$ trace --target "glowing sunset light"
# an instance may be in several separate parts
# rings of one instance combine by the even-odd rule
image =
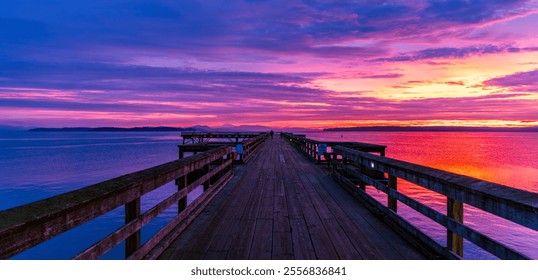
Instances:
[[[538,126],[538,0],[490,1],[479,0],[413,1],[298,1],[176,1],[109,1],[99,0],[86,2],[62,0],[49,3],[33,0],[0,3],[0,125],[65,127],[70,126],[121,126],[265,125],[277,128],[294,127],[314,128],[388,125],[411,126],[475,126],[515,127]]]

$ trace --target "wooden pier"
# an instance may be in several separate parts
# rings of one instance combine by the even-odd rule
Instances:
[[[525,259],[529,257],[487,236],[463,223],[463,205],[468,204],[533,230],[538,230],[538,194],[385,157],[385,146],[354,142],[320,142],[301,135],[285,133],[271,137],[266,133],[213,133],[209,134],[197,133],[184,136],[190,139],[178,148],[180,159],[57,196],[0,212],[0,259],[7,259],[71,229],[123,206],[125,214],[125,224],[75,256],[74,259],[96,259],[123,242],[126,259],[432,259],[459,259],[463,257],[463,238],[468,240],[501,259]],[[446,228],[446,245],[439,244],[397,213],[401,202]],[[404,180],[446,196],[446,213],[439,212],[398,191],[398,180]],[[153,219],[172,207],[177,210],[176,216],[157,233],[141,242],[141,229]],[[174,181],[178,190],[145,212],[140,211],[144,195]],[[372,186],[388,195],[386,204],[375,200],[365,190],[366,186]],[[203,185],[203,193],[191,203],[187,203],[187,194]],[[195,154],[185,157],[185,152]]]
[[[202,213],[163,253],[159,258],[164,259],[422,259],[426,257],[413,247],[372,214],[368,209],[359,203],[333,180],[325,167],[313,164],[286,140],[278,137],[268,140],[257,154],[247,165],[241,166],[236,171],[235,178],[212,202]]]

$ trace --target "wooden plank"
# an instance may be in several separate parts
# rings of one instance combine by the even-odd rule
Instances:
[[[281,170],[277,169],[279,171],[276,175],[276,184],[274,202],[274,211],[273,215],[274,219],[273,234],[273,240],[272,259],[293,259],[293,243],[291,235],[291,230],[287,208],[284,185],[282,178]]]
[[[351,241],[349,236],[343,229],[337,220],[335,218],[331,219],[323,219],[322,222],[328,233],[331,238],[331,241],[338,255],[338,259],[349,260],[360,259],[364,259],[360,252],[355,248],[354,242]]]
[[[307,174],[313,174],[312,165],[302,157],[295,153],[294,154],[290,153],[288,156],[293,163],[293,168],[294,176],[298,177],[300,182],[297,186],[297,194],[302,213],[315,251],[316,257],[319,259],[339,259],[338,254],[330,236],[325,226],[322,221],[322,219],[329,219],[333,218],[332,214],[326,207],[322,199],[315,195],[315,193]]]
[[[207,220],[203,227],[201,229],[197,229],[195,233],[192,233],[192,241],[188,242],[187,246],[180,247],[179,250],[174,247],[174,253],[169,253],[174,257],[167,257],[171,259],[204,259],[214,239],[214,233],[222,227],[225,222],[224,218],[229,211],[233,211],[233,208],[229,207],[224,203],[220,203],[218,207],[213,207],[214,212],[211,216],[206,213],[202,212],[196,220],[203,219]],[[232,191],[226,195],[231,197],[235,193]],[[210,208],[211,203],[208,207]]]
[[[280,168],[283,177],[282,181],[285,197],[286,209],[289,219],[289,226],[290,226],[293,254],[294,259],[317,259],[315,252],[302,211],[300,206],[297,187],[300,183],[298,176],[290,171],[292,162],[291,163],[292,158],[290,154],[292,150],[289,145],[281,145],[281,149],[279,153],[285,160],[281,163]]]
[[[338,259],[338,256],[329,236],[314,208],[312,207],[304,207],[303,212],[305,220],[313,245],[317,258],[322,259]]]
[[[362,256],[357,251],[347,235],[340,226],[332,212],[326,203],[332,198],[329,196],[320,196],[317,190],[322,188],[319,183],[313,176],[313,173],[308,173],[308,175],[303,175],[304,184],[308,186],[306,190],[321,220],[323,226],[331,238],[330,239],[340,259],[362,259]]]
[[[361,259],[363,258],[360,252],[356,249],[351,237],[348,234],[348,232],[343,229],[338,221],[338,217],[333,213],[343,214],[342,212],[338,212],[339,205],[335,203],[332,197],[324,189],[320,180],[321,175],[323,171],[315,167],[315,172],[305,172],[303,178],[305,180],[304,184],[308,186],[307,192],[322,221],[323,224],[331,238],[331,240],[338,254],[340,259]],[[347,220],[349,218],[344,216],[343,219]],[[329,182],[334,186],[334,182]],[[349,228],[346,230],[353,230]]]
[[[263,183],[265,179],[265,174],[261,173],[257,174],[253,173],[257,171],[261,162],[257,161],[254,164],[253,168],[248,170],[252,172],[247,173],[245,179],[240,181],[239,187],[243,186],[243,189],[249,189],[251,190],[249,198],[246,204],[240,220],[239,227],[241,229],[238,235],[232,240],[231,247],[227,256],[227,259],[248,259],[253,240],[256,223],[256,218],[258,215],[260,208],[263,191]]]
[[[398,237],[394,232],[377,229],[382,229],[386,226],[374,216],[366,209],[359,207],[356,200],[350,196],[342,189],[334,186],[334,182],[326,177],[322,179],[322,189],[319,189],[321,195],[325,197],[332,197],[333,199],[326,199],[327,204],[346,233],[363,258],[368,259],[404,259],[409,258],[414,259],[421,258],[408,245],[401,248],[394,247],[394,243],[398,244]]]
[[[233,193],[229,197],[228,206],[221,210],[224,214],[216,221],[220,226],[210,229],[210,233],[213,237],[210,241],[206,254],[205,259],[213,259],[219,256],[224,256],[221,260],[226,258],[229,250],[231,249],[234,238],[243,230],[240,224],[242,215],[243,215],[251,193],[253,192],[253,188],[247,188],[247,185],[241,185],[240,188],[236,188]]]
[[[252,241],[252,245],[249,256],[248,258],[252,260],[266,260],[271,259],[272,255],[272,240],[273,224],[273,220],[266,220],[258,219],[255,226],[254,237]]]
[[[316,191],[323,200],[325,204],[332,214],[334,219],[323,220],[327,227],[332,229],[332,236],[344,236],[347,238],[337,241],[339,245],[335,245],[341,258],[350,259],[359,259],[363,258],[372,259],[382,259],[387,257],[380,254],[376,248],[377,246],[370,239],[370,235],[377,237],[382,236],[384,232],[378,233],[379,232],[365,233],[366,230],[372,231],[373,230],[370,224],[365,224],[359,225],[353,222],[359,212],[354,208],[358,208],[356,201],[352,199],[344,192],[340,188],[336,187],[334,181],[329,180],[328,176],[323,176],[320,175],[309,178],[314,181],[313,185],[317,186]],[[352,209],[353,215],[348,215],[342,208]],[[379,243],[382,244],[386,243],[386,240],[380,240]],[[344,247],[342,253],[339,252],[341,247]],[[390,256],[395,255],[392,251]],[[367,213],[369,217],[372,214]],[[354,249],[349,251],[350,247]],[[334,224],[336,222],[339,224]]]
[[[208,250],[204,255],[204,259],[207,260],[222,260],[226,258],[228,251],[222,251]]]
[[[266,174],[265,179],[263,183],[263,196],[261,202],[259,214],[257,219],[266,220],[272,220],[274,211],[274,187],[275,181],[272,170],[265,169]]]
[[[270,145],[266,151],[268,152],[264,155],[266,159],[262,163],[259,167],[262,170],[257,170],[258,173],[263,173],[264,180],[261,182],[262,196],[260,206],[256,220],[253,239],[249,255],[249,259],[272,259],[273,237],[274,199],[275,179],[274,172],[275,168],[272,159],[274,159],[274,145]]]

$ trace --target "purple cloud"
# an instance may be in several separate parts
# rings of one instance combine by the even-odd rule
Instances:
[[[386,74],[366,75],[361,77],[361,78],[376,79],[390,79],[403,77],[404,75],[400,73],[388,73]]]
[[[530,1],[526,0],[451,0],[447,1],[431,1],[430,5],[424,10],[424,14],[428,17],[459,23],[480,23],[497,20],[503,18],[513,16],[525,11],[521,9],[521,6]]]
[[[490,86],[503,87],[508,89],[513,92],[527,92],[538,93],[538,69],[533,70],[525,72],[520,72],[505,76],[495,78],[485,81],[483,85]]]
[[[154,54],[158,52],[195,57],[201,59],[235,59],[259,57],[260,52],[267,52],[265,59],[272,59],[275,54],[301,54],[325,57],[377,57],[385,55],[388,50],[379,45],[370,47],[338,46],[339,43],[355,39],[394,40],[404,38],[420,38],[426,36],[439,36],[438,31],[446,29],[468,30],[471,24],[495,21],[503,18],[526,13],[525,4],[529,1],[432,1],[428,3],[418,3],[399,1],[385,1],[382,5],[368,1],[347,2],[321,1],[229,1],[221,5],[204,1],[182,1],[176,2],[154,1],[112,1],[96,0],[89,3],[61,0],[45,4],[40,0],[1,3],[0,12],[1,25],[10,28],[0,28],[1,39],[7,43],[0,48],[0,52],[15,52],[19,56],[27,55],[30,47],[38,49],[32,56],[45,60],[55,53],[65,52],[55,60],[77,59],[110,60],[118,57],[96,55],[94,49],[103,47],[111,51],[115,49],[126,49],[138,53]],[[26,50],[16,51],[22,45]]]
[[[481,45],[483,46],[455,47],[431,48],[390,57],[380,58],[369,60],[373,62],[391,62],[416,61],[438,59],[456,59],[463,58],[474,55],[478,55],[502,53],[525,52],[531,52],[538,51],[538,47],[519,48],[507,46]]]

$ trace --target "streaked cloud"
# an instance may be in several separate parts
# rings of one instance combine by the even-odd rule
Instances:
[[[487,86],[493,86],[497,87],[506,88],[510,91],[515,92],[523,92],[538,93],[538,69],[533,69],[535,70],[524,72],[520,72],[512,74],[506,76],[498,77],[486,81],[483,83]]]

